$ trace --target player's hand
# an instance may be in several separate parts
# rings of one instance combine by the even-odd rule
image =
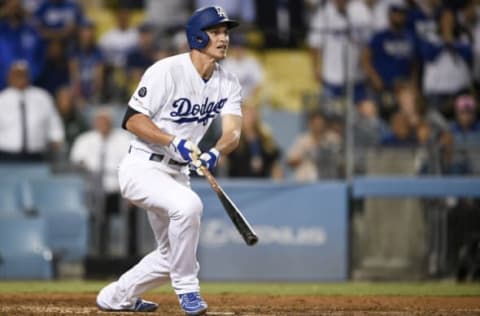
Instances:
[[[193,161],[192,160],[192,165],[197,174],[201,176],[204,176],[204,174],[201,167],[205,167],[209,169],[212,172],[217,163],[220,156],[220,152],[215,148],[211,148],[209,151],[202,153],[198,159]]]
[[[192,142],[188,140],[177,137],[175,137],[171,143],[174,147],[175,151],[181,156],[181,158],[188,162],[190,162],[194,160],[198,160],[198,158],[201,153],[200,149]]]

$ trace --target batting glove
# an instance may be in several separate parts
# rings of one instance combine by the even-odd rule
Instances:
[[[210,150],[201,154],[198,160],[193,161],[192,164],[194,168],[198,175],[203,176],[204,176],[204,173],[203,173],[201,168],[202,166],[207,168],[212,172],[217,163],[220,156],[220,152],[215,148],[211,148]]]
[[[182,159],[188,162],[190,162],[194,160],[197,160],[199,155],[201,154],[201,152],[197,146],[192,142],[188,140],[175,137],[171,143],[174,147],[175,151],[180,155]]]

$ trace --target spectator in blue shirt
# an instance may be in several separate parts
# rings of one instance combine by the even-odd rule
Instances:
[[[129,86],[136,85],[140,79],[146,69],[157,60],[157,48],[155,44],[155,31],[154,26],[148,23],[143,23],[145,24],[140,25],[138,30],[139,32],[139,45],[127,55],[127,78],[129,78]]]
[[[462,146],[480,146],[480,122],[477,118],[477,108],[475,100],[472,95],[466,94],[457,97],[455,101],[455,121],[451,124],[451,129],[454,136],[455,144]]]
[[[408,20],[407,24],[408,28],[412,33],[417,41],[424,40],[429,38],[433,35],[437,33],[438,27],[438,20],[440,15],[441,9],[441,0],[424,0],[422,1],[416,1],[415,4],[409,12],[407,20]]]
[[[455,119],[451,124],[452,144],[454,149],[452,152],[452,157],[450,167],[447,171],[451,174],[469,174],[478,168],[478,158],[476,161],[474,152],[478,152],[478,148],[480,148],[480,122],[477,117],[477,109],[476,102],[473,96],[469,94],[463,94],[456,97],[454,103]]]
[[[415,131],[412,127],[408,119],[404,113],[398,111],[391,116],[390,123],[390,127],[391,131],[386,134],[381,141],[381,144],[385,146],[393,146],[398,147],[413,146],[417,145],[417,141]]]
[[[52,40],[47,44],[46,55],[43,68],[35,82],[36,85],[41,87],[48,91],[52,95],[56,95],[58,89],[63,86],[69,84],[69,70],[67,56],[67,51],[64,42],[59,40]]]
[[[96,26],[90,21],[83,21],[79,29],[78,38],[78,42],[76,46],[71,52],[69,61],[70,77],[75,96],[79,98],[82,103],[95,103],[100,101],[104,79],[104,62],[102,54],[95,40],[95,34]]]
[[[414,80],[415,76],[415,42],[413,37],[406,27],[406,22],[407,6],[396,2],[389,7],[389,19],[390,25],[388,29],[375,33],[372,37],[369,44],[364,48],[362,56],[362,63],[370,83],[374,89],[381,104],[383,103],[381,99],[385,93],[393,94],[397,84]]]
[[[49,40],[53,39],[68,40],[72,40],[76,34],[77,28],[84,19],[82,8],[75,2],[71,0],[45,0],[35,13],[35,18],[39,28],[40,32],[45,39]]]
[[[30,71],[30,79],[35,80],[41,70],[43,62],[43,44],[39,35],[33,27],[28,24],[25,19],[25,13],[21,5],[20,0],[7,0],[1,8],[4,13],[4,17],[0,22],[0,89],[5,88],[7,79],[7,73],[13,63],[19,60],[25,61]]]

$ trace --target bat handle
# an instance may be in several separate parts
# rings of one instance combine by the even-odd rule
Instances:
[[[207,180],[210,184],[214,190],[214,191],[218,192],[219,190],[219,186],[216,180],[211,173],[207,167],[203,166],[199,168],[201,169],[201,170],[204,174]]]

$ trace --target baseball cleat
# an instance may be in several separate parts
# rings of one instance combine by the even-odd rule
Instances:
[[[134,308],[116,309],[111,309],[102,307],[97,301],[97,306],[98,306],[100,310],[108,312],[153,312],[158,308],[158,304],[145,300],[138,298],[133,307]]]
[[[208,306],[206,302],[202,298],[198,292],[187,293],[178,295],[179,299],[180,305],[185,314],[189,316],[203,315],[206,313]]]

